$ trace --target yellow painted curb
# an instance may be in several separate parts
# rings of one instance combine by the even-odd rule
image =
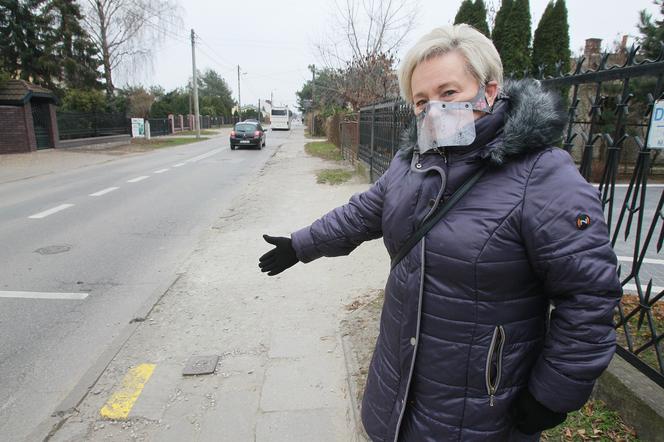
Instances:
[[[156,366],[155,364],[142,364],[130,369],[123,380],[122,386],[118,391],[114,392],[100,411],[101,416],[107,419],[119,420],[123,420],[127,418],[132,408],[152,374]]]

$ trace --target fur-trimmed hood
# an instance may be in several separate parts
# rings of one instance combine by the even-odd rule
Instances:
[[[506,81],[494,108],[494,112],[478,120],[478,140],[474,144],[463,149],[471,149],[480,147],[480,156],[494,165],[501,165],[515,157],[556,144],[560,139],[567,120],[567,116],[556,93],[546,90],[539,81],[531,79]],[[417,130],[414,121],[403,134],[400,150],[401,154],[410,157],[417,146]],[[479,125],[492,132],[480,137],[482,130]],[[476,146],[479,141],[483,146]]]

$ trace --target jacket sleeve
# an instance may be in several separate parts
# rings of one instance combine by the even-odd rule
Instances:
[[[310,225],[291,234],[292,244],[300,261],[306,263],[314,260],[322,256],[330,257],[347,255],[363,242],[369,240],[378,238],[382,236],[382,212],[385,189],[385,184],[389,170],[367,191],[353,195],[348,203],[334,209]]]
[[[578,172],[569,154],[561,149],[551,149],[541,153],[530,174],[524,196],[521,227],[531,265],[542,282],[553,306],[543,350],[530,375],[528,386],[530,391],[537,400],[550,409],[559,412],[567,412],[578,409],[586,402],[591,393],[595,381],[609,364],[615,350],[616,340],[612,314],[623,292],[616,271],[617,258],[611,246],[598,193]],[[589,226],[582,221],[590,218]]]

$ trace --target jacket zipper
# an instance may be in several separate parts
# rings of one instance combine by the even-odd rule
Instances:
[[[500,325],[495,327],[487,357],[485,371],[485,378],[487,393],[490,399],[490,406],[494,406],[495,395],[500,385],[502,374],[502,364],[503,350],[506,339],[504,328]],[[496,372],[495,379],[492,379],[491,373],[494,357],[496,357]]]
[[[425,253],[426,237],[421,238],[421,253],[420,258],[421,262],[420,271],[420,281],[418,299],[418,303],[417,320],[415,334],[415,345],[413,345],[413,354],[411,358],[409,373],[404,394],[400,406],[401,410],[400,410],[395,431],[393,442],[398,442],[401,424],[405,413],[411,383],[414,370],[415,361],[417,353],[421,322],[423,293],[425,262]]]

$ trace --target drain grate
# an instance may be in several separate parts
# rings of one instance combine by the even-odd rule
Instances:
[[[185,376],[199,375],[208,374],[212,374],[216,369],[219,357],[216,355],[211,356],[192,356],[186,363],[182,373]]]

